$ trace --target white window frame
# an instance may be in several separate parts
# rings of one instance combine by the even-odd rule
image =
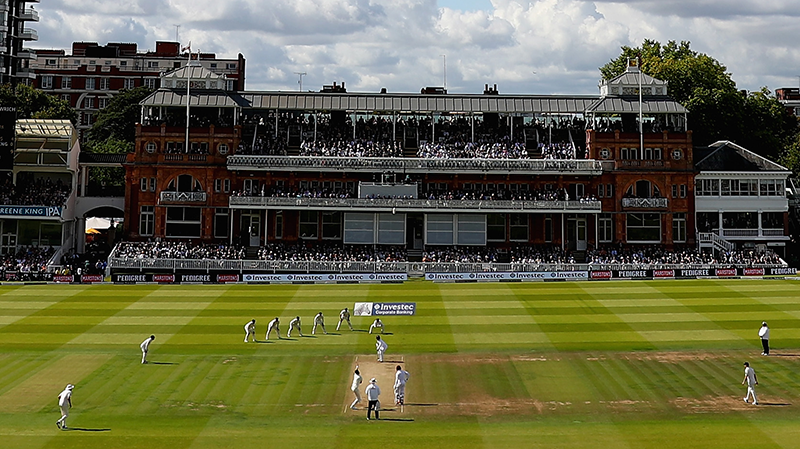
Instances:
[[[144,236],[152,236],[154,233],[154,225],[155,221],[154,216],[154,206],[150,205],[145,205],[140,207],[139,235]],[[141,178],[145,180],[147,178]]]

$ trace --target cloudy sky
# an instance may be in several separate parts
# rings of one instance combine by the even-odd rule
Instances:
[[[35,48],[70,48],[72,41],[137,42],[140,49],[153,49],[156,40],[175,40],[177,26],[182,43],[191,40],[193,49],[233,58],[240,52],[247,58],[247,90],[298,90],[298,72],[305,72],[303,90],[318,90],[324,84],[345,81],[349,92],[374,92],[385,86],[390,92],[417,92],[424,86],[442,86],[445,76],[450,93],[481,93],[485,83],[497,84],[501,93],[559,94],[597,94],[598,68],[619,55],[621,45],[638,46],[644,39],[690,41],[693,49],[710,55],[725,65],[741,89],[797,87],[800,82],[800,48],[797,29],[800,10],[797,0],[281,0],[46,0],[34,6],[40,13],[40,22],[30,25],[39,32],[39,41],[30,45]]]

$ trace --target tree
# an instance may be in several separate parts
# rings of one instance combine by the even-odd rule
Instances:
[[[138,104],[154,91],[145,87],[139,87],[134,89],[124,90],[114,96],[107,106],[98,113],[96,121],[93,126],[88,132],[85,147],[87,151],[95,153],[112,154],[124,154],[135,151],[135,125],[139,121],[141,108]],[[97,186],[114,187],[123,187],[125,182],[125,171],[121,168],[94,167],[89,173],[90,183]]]
[[[778,160],[798,133],[797,122],[765,86],[759,91],[748,93],[740,92],[724,65],[710,56],[691,50],[689,42],[670,41],[665,45],[646,39],[640,47],[635,48],[624,46],[619,57],[604,65],[600,70],[605,79],[610,79],[626,71],[628,59],[641,57],[641,70],[648,75],[668,82],[668,91],[671,97],[685,106],[689,111],[688,118],[695,144],[708,145],[719,140],[729,140],[773,160]]]
[[[77,115],[68,102],[57,97],[43,92],[32,87],[22,84],[14,86],[7,84],[0,86],[0,105],[9,106],[15,106],[17,109],[17,117],[21,119],[27,119],[31,118],[40,119],[61,119],[70,120],[74,125],[77,121]]]
[[[141,107],[139,103],[151,94],[153,90],[146,87],[139,87],[133,89],[123,90],[112,98],[107,107],[98,113],[94,124],[87,134],[89,145],[92,151],[99,146],[103,146],[108,139],[131,143],[130,150],[132,151],[135,140],[135,125],[140,119]],[[111,149],[116,147],[112,144]]]

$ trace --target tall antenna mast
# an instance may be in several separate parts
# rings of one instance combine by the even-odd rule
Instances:
[[[173,25],[175,28],[175,42],[180,42],[179,35],[180,37],[179,32],[181,25],[179,24],[175,24]]]
[[[447,55],[444,54],[440,55],[443,59],[443,87],[445,91],[447,88],[447,81],[446,62],[446,56]]]
[[[299,82],[298,80],[299,87],[299,91],[302,92],[303,88],[302,80],[303,76],[307,75],[307,73],[305,72],[293,72],[294,74],[299,75]]]

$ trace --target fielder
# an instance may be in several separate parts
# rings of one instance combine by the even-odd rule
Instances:
[[[339,321],[336,330],[339,331],[343,321],[346,321],[351,331],[353,331],[353,328],[350,321],[350,313],[348,310],[348,308],[344,308],[340,313],[339,317]]]
[[[399,365],[397,365],[396,369],[395,382],[394,384],[395,402],[396,405],[404,405],[404,401],[405,387],[407,381],[409,377],[409,373],[405,370]]]
[[[384,330],[385,331],[383,322],[378,318],[376,318],[374,322],[372,324],[369,329],[369,334],[372,334],[373,330],[379,327],[381,331],[381,334],[384,334]]]
[[[289,324],[289,328],[287,334],[287,338],[291,338],[291,333],[294,328],[297,327],[300,337],[302,337],[303,336],[301,328],[301,321],[299,316],[296,316],[295,319],[291,320]]]
[[[351,387],[351,391],[354,393],[355,399],[350,406],[351,409],[354,410],[356,409],[356,405],[361,402],[361,397],[359,389],[362,382],[362,378],[358,369],[357,365],[354,374],[353,381]]]
[[[67,429],[66,420],[69,414],[69,409],[72,407],[71,396],[74,385],[68,384],[62,392],[58,396],[58,404],[60,408],[61,414],[61,418],[55,423],[59,429]]]
[[[747,384],[747,391],[746,396],[742,399],[747,403],[750,396],[752,396],[753,400],[753,405],[758,405],[757,396],[756,397],[755,387],[758,383],[756,375],[753,369],[750,367],[748,362],[744,362],[745,369],[744,370],[744,378],[742,384]]]
[[[280,335],[279,322],[279,318],[277,317],[270,321],[268,325],[268,329],[265,338],[267,340],[269,340],[269,335],[274,329],[278,339],[281,339]]]
[[[150,344],[155,340],[155,336],[151,334],[151,336],[144,340],[140,345],[140,346],[142,353],[142,362],[140,363],[144,364],[148,363],[146,359]]]
[[[323,333],[327,335],[327,332],[325,327],[323,314],[324,313],[320,312],[314,317],[314,322],[312,330],[312,335],[314,335],[317,327],[319,325],[322,327]]]
[[[256,343],[255,331],[255,327],[256,321],[257,320],[253,319],[251,321],[246,324],[245,323],[244,329],[246,333],[244,340],[245,343],[249,342],[248,341],[248,336],[249,338],[251,334],[252,336],[252,341]]]
[[[388,347],[384,340],[382,340],[380,336],[376,336],[376,348],[378,360],[379,362],[383,362],[384,353]]]

